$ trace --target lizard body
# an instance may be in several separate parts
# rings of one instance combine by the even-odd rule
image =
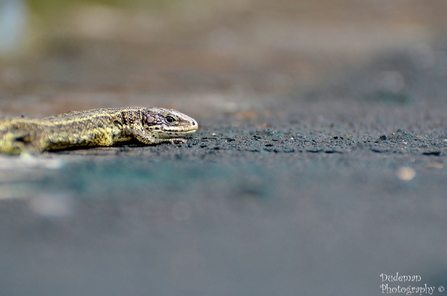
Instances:
[[[0,153],[16,154],[26,151],[37,154],[47,150],[57,150],[75,147],[90,147],[119,145],[134,140],[148,145],[166,142],[173,143],[177,141],[187,143],[182,137],[193,134],[198,128],[197,122],[192,118],[175,110],[160,108],[128,107],[130,108],[105,108],[82,111],[75,111],[39,119],[13,118],[6,118],[0,119]]]

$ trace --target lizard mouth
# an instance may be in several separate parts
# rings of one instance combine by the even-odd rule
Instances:
[[[193,121],[189,127],[182,127],[180,130],[177,126],[177,128],[164,128],[163,131],[158,134],[159,138],[171,138],[187,136],[194,134],[197,130],[198,129],[198,125],[196,121]]]
[[[180,134],[188,135],[192,134],[196,132],[198,128],[198,123],[193,119],[191,119],[191,122],[189,126],[185,127],[184,128],[184,129],[180,131],[179,130]]]

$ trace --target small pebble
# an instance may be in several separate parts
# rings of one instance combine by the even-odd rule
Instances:
[[[416,175],[416,171],[413,169],[409,167],[402,167],[398,169],[396,174],[398,178],[404,181],[409,181],[413,179]]]

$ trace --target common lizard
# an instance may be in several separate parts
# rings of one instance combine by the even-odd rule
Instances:
[[[26,151],[33,154],[37,154],[47,150],[57,150],[78,147],[114,146],[135,140],[148,145],[166,142],[173,143],[178,142],[187,143],[183,137],[194,133],[198,127],[198,123],[192,118],[175,110],[160,108],[131,107],[127,108],[105,108],[82,111],[75,111],[39,119],[13,118],[6,118],[0,119],[0,153],[18,154]]]

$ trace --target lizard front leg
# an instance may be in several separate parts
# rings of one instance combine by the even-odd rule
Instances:
[[[185,139],[179,138],[157,138],[152,135],[149,134],[142,130],[132,129],[127,127],[124,131],[125,134],[131,136],[141,142],[145,144],[152,145],[161,143],[165,143],[167,142],[172,144],[176,144],[176,142],[180,142],[184,144],[188,143]]]

